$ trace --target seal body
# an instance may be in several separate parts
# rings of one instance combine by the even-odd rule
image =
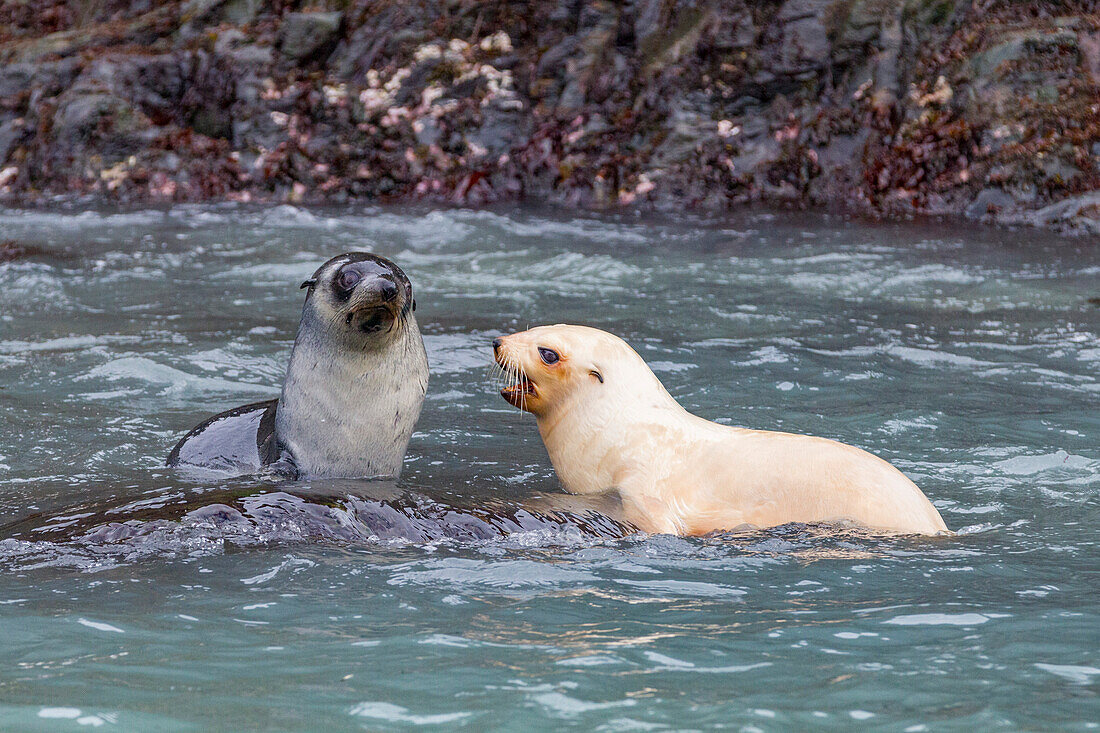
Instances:
[[[308,291],[280,399],[243,406],[214,416],[190,431],[169,454],[167,465],[240,474],[268,470],[297,477],[397,477],[422,405],[428,382],[427,356],[415,317],[411,282],[396,264],[368,253],[347,253],[327,261],[303,285]]]
[[[536,415],[540,434],[565,490],[582,495],[614,490],[620,492],[626,520],[644,531],[694,535],[746,526],[767,527],[794,522],[855,522],[878,531],[931,534],[947,530],[939,513],[917,486],[889,463],[861,449],[823,438],[724,426],[690,414],[675,401],[637,353],[615,335],[587,327],[559,325],[536,328],[493,341],[497,361],[512,380],[501,395],[512,404]]]

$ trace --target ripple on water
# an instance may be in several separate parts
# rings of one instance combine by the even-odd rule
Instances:
[[[279,387],[266,384],[233,381],[216,377],[194,375],[145,357],[132,356],[117,358],[91,369],[77,380],[102,380],[108,382],[122,381],[144,383],[154,387],[158,396],[180,399],[206,393],[239,394],[244,393],[258,393],[275,397],[280,393]]]

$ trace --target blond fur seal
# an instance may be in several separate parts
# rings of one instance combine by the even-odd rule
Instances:
[[[863,450],[824,438],[723,426],[690,414],[671,397],[640,356],[620,338],[593,328],[568,325],[543,326],[493,340],[495,358],[511,382],[500,394],[511,404],[534,414],[552,463],[567,492],[589,494],[617,489],[621,496],[626,520],[645,531],[693,535],[743,526],[767,527],[790,523],[854,521],[869,528],[894,533],[932,534],[948,530],[938,512],[915,484],[887,462]]]

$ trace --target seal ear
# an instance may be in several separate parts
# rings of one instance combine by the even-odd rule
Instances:
[[[604,379],[601,373],[598,370],[594,369],[589,371],[589,374],[594,377],[602,384],[604,383]]]
[[[314,272],[310,278],[306,280],[300,285],[300,289],[314,286],[320,281],[322,273],[332,260],[322,265]]]

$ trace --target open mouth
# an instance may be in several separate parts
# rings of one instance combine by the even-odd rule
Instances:
[[[384,306],[366,306],[354,309],[346,315],[346,322],[350,327],[354,322],[354,328],[365,334],[377,333],[390,330],[397,319],[391,308]]]
[[[500,350],[496,352],[495,359],[503,377],[508,381],[507,385],[500,392],[501,396],[512,405],[521,409],[526,409],[527,401],[538,394],[536,385],[526,375],[518,365]]]
[[[508,375],[512,378],[512,383],[499,392],[503,398],[514,406],[522,408],[528,398],[537,396],[537,391],[535,385],[522,373]]]

